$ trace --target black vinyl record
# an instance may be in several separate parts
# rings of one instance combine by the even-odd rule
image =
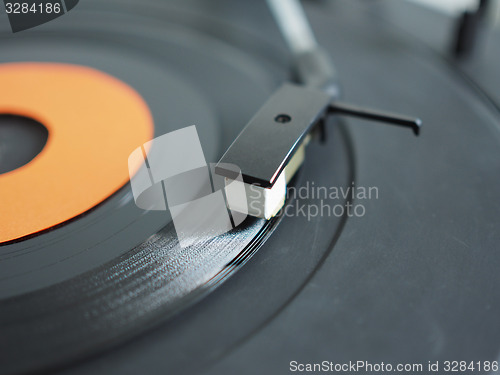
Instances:
[[[2,247],[2,347],[6,347],[1,366],[7,372],[19,372],[55,368],[117,344],[146,330],[197,300],[245,263],[271,234],[283,216],[269,220],[248,218],[243,225],[220,237],[185,249],[180,247],[168,213],[141,210],[135,206],[131,190],[127,185],[95,208],[63,224],[28,237],[6,243]],[[98,69],[120,79],[138,91],[150,107],[155,122],[155,136],[196,123],[207,160],[216,161],[252,115],[286,76],[287,67],[281,61],[248,51],[189,27],[195,17],[159,3],[119,5],[113,13],[104,11],[109,4],[99,2],[81,6],[74,17],[67,17],[30,34],[5,35],[1,54],[2,62],[54,62],[82,65]],[[281,298],[256,308],[260,313],[240,326],[232,340],[240,339],[278,309],[306,280],[309,273],[303,270],[314,268],[329,249],[346,218],[341,216],[322,222],[329,233],[315,252],[309,253],[309,262],[274,261],[300,277],[285,289]],[[328,158],[337,161],[326,169],[328,178],[349,185],[352,177],[346,133],[340,134],[335,130],[329,142],[317,150],[317,159]],[[167,16],[155,22],[152,11]],[[306,223],[303,229],[314,228],[322,223]],[[208,25],[216,30],[218,24],[212,20]],[[134,13],[138,9],[147,15]],[[333,142],[341,144],[334,148]]]

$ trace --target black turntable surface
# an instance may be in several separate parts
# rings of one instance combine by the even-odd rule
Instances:
[[[456,62],[446,50],[453,19],[407,2],[375,1],[306,1],[302,2],[318,41],[333,58],[343,92],[342,100],[421,117],[425,125],[417,139],[409,132],[356,119],[329,119],[326,143],[310,142],[305,162],[291,185],[298,190],[304,186],[373,187],[378,193],[370,199],[345,197],[341,203],[363,204],[363,215],[322,216],[282,215],[270,221],[249,218],[241,227],[199,247],[195,257],[185,262],[186,278],[172,277],[168,267],[185,255],[175,242],[170,216],[156,212],[144,212],[135,207],[128,185],[88,212],[56,228],[0,245],[0,327],[4,333],[0,341],[1,373],[46,372],[64,374],[289,374],[290,364],[358,361],[425,364],[437,361],[500,361],[500,301],[498,297],[500,257],[500,84],[500,33],[491,31],[473,58]],[[78,64],[95,68],[121,79],[140,93],[150,108],[155,122],[155,136],[196,123],[207,161],[216,162],[251,117],[280,83],[289,79],[290,54],[264,1],[88,1],[83,2],[65,16],[32,30],[14,34],[2,24],[1,63],[27,61]],[[287,199],[286,208],[316,203],[315,197]],[[212,271],[223,264],[224,272]]]

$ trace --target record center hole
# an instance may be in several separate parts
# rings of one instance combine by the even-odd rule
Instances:
[[[275,117],[274,121],[280,123],[287,123],[291,121],[291,116],[290,116],[286,114],[280,114]]]
[[[48,131],[46,127],[34,119],[23,116],[10,114],[0,114],[0,174],[9,172],[27,164],[37,156],[42,151],[46,144],[48,137]]]

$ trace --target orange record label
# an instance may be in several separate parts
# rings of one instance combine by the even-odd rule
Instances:
[[[130,154],[134,149],[151,139],[153,135],[153,120],[147,104],[136,91],[123,82],[107,74],[87,67],[54,63],[10,63],[0,65],[0,114],[20,115],[34,119],[45,126],[49,133],[46,145],[36,157],[24,166],[0,175],[0,242],[14,240],[52,227],[87,211],[107,198],[129,181],[129,174],[127,161]]]

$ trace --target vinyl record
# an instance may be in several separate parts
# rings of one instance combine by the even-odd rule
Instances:
[[[136,207],[128,182],[108,198],[85,212],[53,227],[5,242],[1,245],[2,337],[2,366],[8,373],[54,368],[103,350],[145,331],[196,301],[243,265],[267,239],[281,220],[282,215],[270,220],[248,218],[243,225],[220,237],[185,248],[180,247],[168,212],[144,211]],[[58,64],[57,71],[67,66],[91,68],[124,82],[141,96],[152,113],[155,137],[192,124],[197,126],[207,161],[215,162],[253,114],[287,75],[286,60],[254,53],[251,46],[257,42],[236,27],[233,32],[247,48],[237,48],[225,41],[190,27],[200,18],[166,4],[157,3],[120,5],[115,12],[106,12],[107,7],[116,8],[113,2],[92,2],[80,5],[74,17],[64,17],[30,34],[5,34],[0,58],[6,63]],[[309,238],[322,227],[329,231],[315,251],[309,253],[307,262],[276,258],[275,262],[297,276],[272,303],[254,305],[255,317],[240,324],[230,342],[219,344],[223,347],[243,337],[271,315],[305,282],[310,272],[330,249],[330,244],[338,235],[346,217],[340,216],[324,221],[303,222],[299,225]],[[349,186],[352,181],[352,162],[347,145],[347,134],[334,129],[326,145],[313,145],[309,163],[326,157],[333,161],[318,178]],[[96,144],[116,141],[132,130],[122,129]],[[108,150],[89,145],[88,149],[106,157]],[[89,121],[104,114],[89,107]],[[215,20],[203,20],[212,31],[220,27]],[[294,183],[304,182],[302,172]],[[103,181],[83,181],[97,185]]]

